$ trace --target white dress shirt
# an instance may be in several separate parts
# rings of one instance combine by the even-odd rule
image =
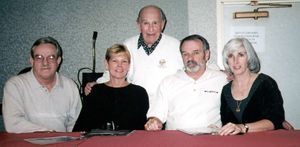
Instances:
[[[212,124],[216,126],[221,127],[220,113],[220,97],[223,86],[227,83],[226,76],[223,72],[212,70],[207,68],[203,75],[197,80],[195,80],[190,77],[183,71],[178,71],[176,74],[169,76],[163,80],[159,87],[155,101],[154,105],[150,105],[150,108],[148,112],[147,117],[156,117],[160,119],[163,123],[166,122],[166,130],[183,130],[193,128],[205,128]]]

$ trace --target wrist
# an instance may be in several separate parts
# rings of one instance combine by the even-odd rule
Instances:
[[[152,119],[158,119],[155,117],[148,117],[147,121],[148,119],[148,121]]]
[[[162,122],[159,118],[155,117],[150,117],[149,116],[148,121],[151,120],[153,120],[157,122],[162,123]]]
[[[248,133],[249,129],[249,126],[245,123],[243,123],[244,129],[245,127],[244,134]]]

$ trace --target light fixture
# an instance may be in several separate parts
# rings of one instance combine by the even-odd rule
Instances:
[[[290,4],[271,3],[260,3],[256,0],[252,0],[248,5],[253,6],[258,6],[258,8],[257,8],[252,11],[236,12],[234,14],[234,19],[247,18],[252,18],[256,20],[259,18],[268,18],[269,16],[269,12],[267,11],[259,11],[259,9],[275,8],[279,8],[292,7],[292,5]]]
[[[265,18],[269,17],[269,12],[267,11],[258,11],[258,9],[253,10],[255,11],[249,11],[239,12],[235,12],[234,15],[234,19],[247,18],[252,18],[256,20],[259,18]]]

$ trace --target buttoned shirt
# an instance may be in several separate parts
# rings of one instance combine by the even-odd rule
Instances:
[[[147,117],[155,117],[159,118],[162,122],[166,122],[166,129],[171,130],[182,130],[194,128],[205,128],[212,124],[221,128],[220,111],[220,95],[223,87],[227,82],[225,74],[219,71],[213,70],[207,68],[203,75],[199,79],[195,80],[190,77],[182,70],[173,75],[169,76],[163,80],[159,87],[155,101],[150,107],[148,112]]]
[[[32,69],[31,71],[11,78],[7,81],[4,88],[3,107],[3,115],[6,132],[19,133],[41,131],[47,131],[52,130],[61,132],[72,131],[73,127],[80,112],[81,108],[81,102],[78,89],[76,85],[72,80],[61,75],[56,72],[56,82],[54,86],[51,91],[41,85],[36,79],[34,75]]]

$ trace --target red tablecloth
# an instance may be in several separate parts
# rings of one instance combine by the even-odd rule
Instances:
[[[300,130],[292,131],[281,130],[272,131],[255,133],[250,133],[243,135],[229,136],[207,135],[199,135],[195,136],[186,134],[178,131],[159,131],[155,132],[139,131],[135,131],[127,136],[96,136],[86,139],[65,142],[47,145],[48,146],[77,146],[90,147],[94,146],[117,147],[163,147],[167,146],[174,147],[220,147],[233,147],[231,146],[243,147],[300,147]],[[80,133],[32,133],[18,134],[0,133],[0,147],[11,146],[15,147],[20,146],[24,147],[29,146],[40,146],[24,141],[25,138],[41,137],[60,136],[68,135],[69,136],[80,136]]]

